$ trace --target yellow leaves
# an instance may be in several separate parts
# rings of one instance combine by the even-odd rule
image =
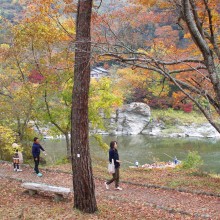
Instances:
[[[33,43],[34,43],[35,48],[46,48],[48,47],[48,43],[54,44],[55,43],[59,43],[63,41],[68,41],[70,40],[68,35],[63,31],[63,29],[58,28],[57,23],[48,17],[46,16],[47,17],[42,17],[42,19],[34,22],[30,20],[30,23],[26,23],[24,28],[22,24],[20,24],[14,27],[14,32],[16,37],[14,41],[18,47],[20,47],[21,50],[27,47]],[[75,29],[73,25],[69,28],[68,27],[69,23],[65,24],[64,23],[65,28],[70,29],[72,33],[75,33]]]
[[[114,60],[117,58],[110,56],[107,55],[103,56],[99,56],[97,59],[97,61],[109,61]]]
[[[7,57],[6,55],[8,54],[10,48],[9,44],[0,44],[0,61],[3,62],[3,58],[4,60],[6,56]]]
[[[138,49],[137,51],[138,53],[147,55],[148,53],[146,50],[142,49]]]
[[[9,49],[10,48],[9,44],[1,44],[0,47],[0,49]]]
[[[6,157],[9,156],[13,154],[14,150],[12,147],[13,142],[15,142],[15,134],[11,129],[0,125],[0,155],[4,155],[2,156],[5,157],[0,159],[8,158]]]
[[[32,0],[31,4],[29,4],[29,8],[26,11],[27,16],[18,25],[14,27],[14,32],[17,37],[16,38],[17,44],[23,47],[32,43],[34,38],[35,47],[37,45],[38,48],[43,47],[48,47],[44,43],[50,43],[52,44],[64,41],[69,41],[74,39],[75,31],[75,25],[74,20],[72,17],[68,19],[66,15],[64,18],[62,11],[64,10],[69,13],[72,13],[76,8],[74,4],[68,5],[64,8],[65,7],[60,5],[59,1],[53,0],[44,1],[38,0],[39,1]]]
[[[76,33],[76,28],[75,23],[71,18],[67,19],[69,18],[65,19],[62,23],[62,25],[65,30],[66,31],[69,33],[64,35],[63,33],[63,37],[65,38],[65,36],[69,38],[67,39],[70,40],[69,37],[69,35],[71,35],[73,39]]]
[[[97,142],[98,142],[100,147],[107,152],[109,148],[109,147],[103,140],[102,136],[98,134],[93,134],[93,136]]]
[[[122,103],[122,93],[118,92],[117,88],[111,80],[111,79],[107,78],[103,78],[98,81],[92,80],[94,81],[91,81],[90,91],[89,102],[89,117],[90,121],[94,128],[99,128],[104,129],[103,119],[102,118],[100,114],[101,112],[105,114],[106,117],[110,117],[109,116],[114,107],[119,107]]]

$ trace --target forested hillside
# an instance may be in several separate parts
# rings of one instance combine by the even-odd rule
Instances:
[[[19,0],[1,0],[0,3],[0,16],[5,18],[11,21],[15,21],[14,20],[16,17],[17,15],[18,17],[21,12],[23,7],[20,2]]]
[[[90,122],[95,127],[104,127],[98,113],[102,108],[108,116],[111,110],[122,104],[137,101],[147,103],[151,108],[164,109],[171,108],[188,112],[201,110],[211,122],[218,114],[218,103],[217,98],[219,82],[217,71],[219,71],[219,31],[220,22],[219,10],[220,6],[217,0],[210,3],[199,1],[190,7],[194,13],[194,19],[186,17],[184,9],[185,5],[177,4],[173,1],[142,0],[138,1],[129,0],[111,1],[95,1],[93,6],[92,25],[92,46],[91,67],[100,66],[106,68],[110,77],[104,78],[99,81],[91,80],[90,103]],[[41,0],[22,1],[22,5],[17,1],[3,0],[1,4],[1,32],[0,41],[1,63],[1,111],[5,113],[0,116],[4,125],[11,121],[13,127],[17,119],[16,130],[22,138],[26,131],[28,120],[40,121],[43,125],[51,122],[54,126],[54,132],[62,132],[66,137],[70,129],[69,124],[72,84],[76,30],[75,22],[77,6],[75,1]],[[197,27],[196,32],[192,36],[191,22]],[[210,120],[209,114],[215,112]],[[199,42],[194,41],[199,37]],[[14,105],[19,110],[15,111]],[[202,47],[198,47],[202,41]],[[211,59],[212,63],[207,64]],[[3,117],[7,115],[7,120]]]
[[[127,4],[121,4],[120,7],[116,7],[108,12],[108,14],[98,13],[94,20],[94,33],[93,38],[94,42],[107,44],[120,45],[119,47],[115,46],[113,50],[118,50],[123,53],[123,51],[134,53],[138,51],[151,51],[155,50],[155,53],[162,51],[164,58],[168,52],[170,52],[175,54],[177,50],[182,51],[186,50],[191,45],[189,38],[185,36],[184,30],[178,22],[178,18],[176,18],[177,9],[168,10],[162,3],[166,3],[166,1],[158,1],[162,4],[155,4],[151,5],[142,1],[127,1]],[[129,103],[135,101],[145,102],[153,108],[166,108],[173,107],[177,109],[183,108],[186,111],[192,111],[192,105],[188,104],[184,96],[180,96],[175,92],[178,90],[176,86],[171,83],[169,83],[157,73],[152,71],[150,73],[142,68],[129,68],[122,63],[120,63],[117,73],[119,78],[123,78],[123,85],[120,86],[125,88],[126,92],[125,101]],[[109,61],[107,66],[117,65],[116,59]],[[105,5],[112,6],[113,3],[105,4],[103,2],[103,8]],[[116,2],[113,5],[118,5]],[[166,47],[169,48],[166,52]]]

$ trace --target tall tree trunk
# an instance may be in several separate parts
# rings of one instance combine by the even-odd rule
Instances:
[[[91,45],[91,40],[90,29],[92,9],[92,0],[78,0],[78,7],[77,17],[76,38],[75,62],[74,71],[74,84],[72,101],[71,136],[71,145],[72,161],[73,177],[74,199],[74,207],[80,210],[88,213],[92,213],[97,211],[97,207],[95,195],[95,188],[92,170],[90,153],[89,146],[89,137],[88,114],[88,100],[90,77],[90,67]]]
[[[67,156],[69,160],[71,157],[71,149],[70,140],[69,133],[68,132],[64,134],[65,136],[66,145],[67,151]]]

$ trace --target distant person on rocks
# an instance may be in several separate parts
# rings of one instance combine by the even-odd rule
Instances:
[[[109,189],[109,185],[113,182],[115,181],[115,189],[118,190],[122,190],[121,186],[120,188],[119,185],[119,170],[121,161],[119,160],[119,156],[117,148],[117,143],[116,141],[112,141],[110,144],[109,155],[109,162],[111,163],[113,158],[115,166],[115,173],[112,174],[113,178],[106,182],[105,183],[106,189]]]
[[[40,150],[42,150],[46,156],[46,153],[43,147],[40,145],[39,140],[36,136],[34,139],[34,142],[32,146],[32,153],[34,160],[35,164],[34,171],[36,172],[37,176],[41,177],[42,175],[42,173],[40,173],[38,168],[40,159]]]

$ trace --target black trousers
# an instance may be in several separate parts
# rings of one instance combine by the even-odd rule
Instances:
[[[37,158],[34,158],[35,165],[34,169],[37,175],[39,172],[39,168],[38,170],[39,162],[40,158],[39,157],[35,157]]]
[[[13,163],[14,167],[14,169],[19,169],[19,163]]]
[[[115,168],[115,173],[112,174],[112,179],[111,179],[105,183],[108,185],[115,181],[115,187],[116,189],[119,185],[119,168]]]

